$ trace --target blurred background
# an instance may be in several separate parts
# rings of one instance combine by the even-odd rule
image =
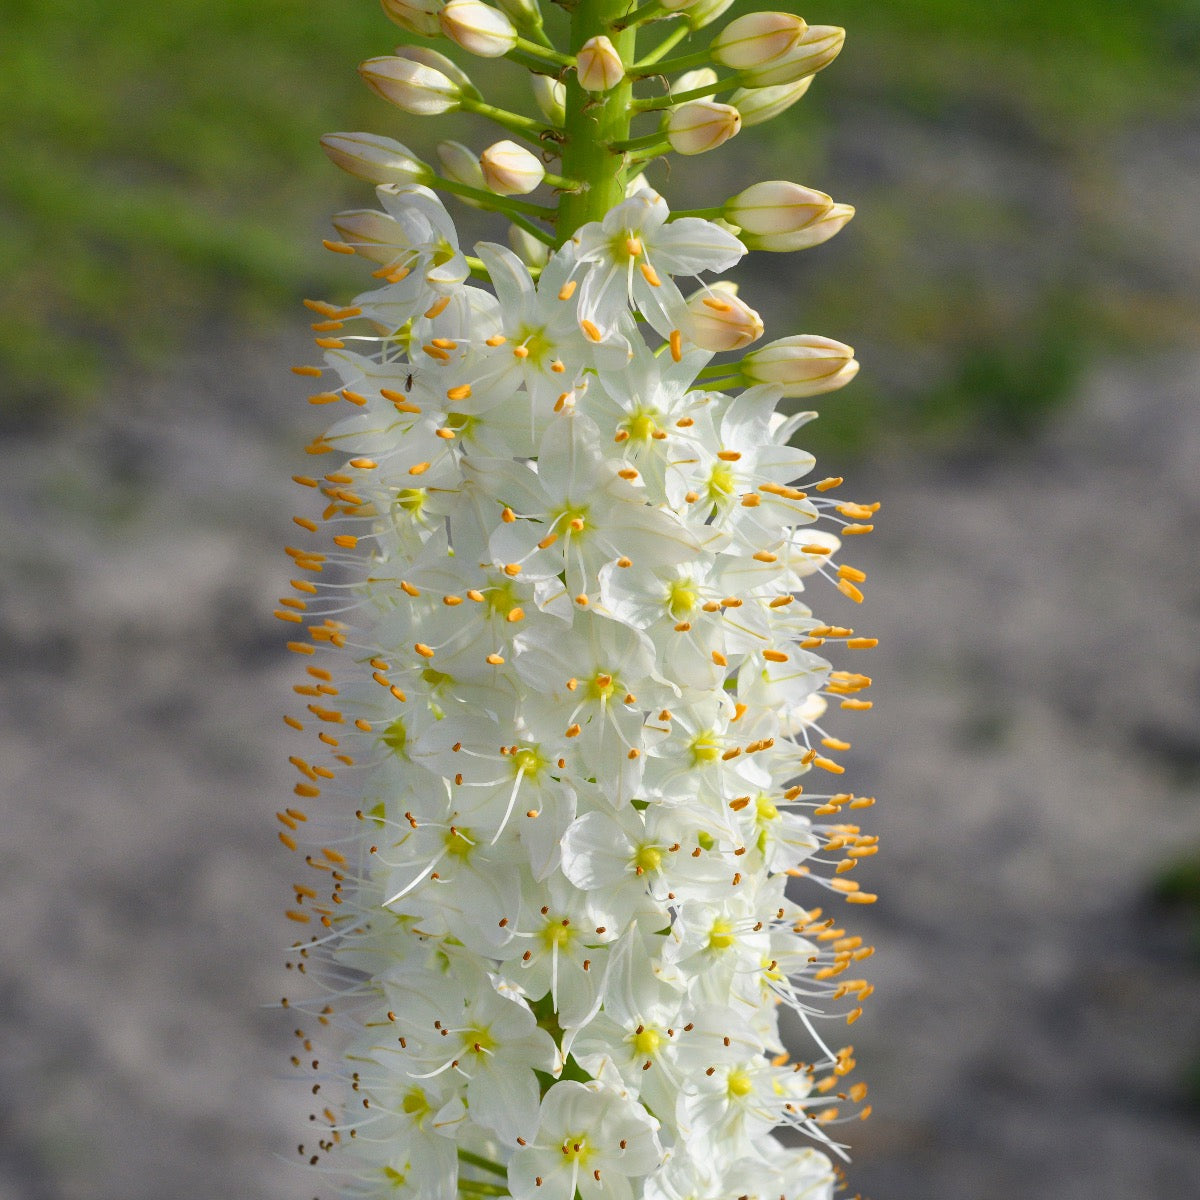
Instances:
[[[884,502],[877,533],[855,550],[873,585],[861,611],[835,595],[819,611],[875,635],[876,710],[855,729],[848,779],[881,802],[868,816],[884,850],[861,874],[882,901],[849,916],[880,949],[872,964],[877,991],[852,1036],[876,1112],[852,1129],[851,1187],[877,1200],[1098,1200],[1193,1195],[1200,1184],[1200,406],[1200,4],[1199,0],[816,1],[797,10],[813,22],[847,26],[847,51],[788,116],[654,179],[667,195],[714,204],[753,179],[791,177],[860,208],[835,241],[799,256],[765,256],[740,278],[773,335],[819,331],[855,345],[864,370],[805,433],[824,470],[849,476],[856,499]],[[344,300],[365,285],[361,272],[318,248],[332,210],[371,204],[368,188],[337,175],[315,143],[326,130],[372,129],[426,151],[440,137],[486,145],[482,125],[407,119],[367,93],[353,67],[400,40],[372,0],[170,0],[3,0],[0,51],[0,654],[6,683],[0,719],[4,838],[0,847],[0,1200],[131,1200],[308,1197],[313,1187],[282,1163],[304,1137],[307,1091],[285,1077],[291,1023],[270,1005],[285,988],[283,907],[292,864],[276,844],[271,815],[291,786],[282,716],[291,684],[272,603],[284,583],[290,477],[317,423],[289,366],[308,357],[302,295]]]

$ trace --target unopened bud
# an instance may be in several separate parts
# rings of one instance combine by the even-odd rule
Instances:
[[[766,384],[777,390],[782,397],[800,398],[828,392],[844,386],[856,375],[859,367],[852,348],[835,340],[817,335],[801,334],[775,341],[744,357],[740,365],[744,381],[749,385]]]
[[[719,18],[732,4],[734,0],[696,0],[695,3],[677,6],[686,9],[685,19],[692,30],[698,29],[707,25]]]
[[[810,26],[801,40],[793,49],[763,64],[740,72],[740,83],[753,88],[787,84],[811,75],[825,67],[837,57],[845,41],[845,29],[829,26]]]
[[[417,45],[401,45],[396,48],[395,57],[420,63],[441,73],[459,86],[463,93],[478,96],[479,92],[466,72],[447,56],[431,48]]]
[[[440,12],[439,19],[442,32],[464,50],[479,57],[501,57],[514,47],[518,33],[509,18],[501,11],[477,0],[450,0]]]
[[[750,187],[727,201],[723,210],[724,217],[740,228],[742,241],[751,249],[774,251],[789,251],[803,249],[826,241],[842,228],[854,214],[853,206],[837,204],[826,194],[787,181],[767,181]]]
[[[677,12],[691,7],[697,3],[697,0],[660,0],[660,7],[668,11]]]
[[[676,94],[690,93],[701,88],[715,87],[718,79],[717,73],[711,68],[704,67],[687,72],[675,79],[671,87],[672,92]],[[696,98],[709,100],[714,98],[713,94]]]
[[[446,178],[467,186],[481,190],[486,190],[487,186],[478,157],[465,145],[452,141],[438,143],[436,150],[443,173]],[[478,207],[482,207],[478,202],[463,198],[465,203]]]
[[[510,140],[503,140],[487,148],[480,157],[480,165],[486,185],[490,190],[500,195],[520,195],[529,193],[538,187],[545,175],[545,169],[541,161],[530,151]]]
[[[407,112],[423,116],[435,115],[457,109],[461,103],[462,91],[458,84],[441,72],[409,58],[391,57],[378,57],[363,62],[357,70],[371,89],[383,98]]]
[[[557,79],[541,74],[532,74],[530,82],[536,104],[541,112],[551,124],[562,124],[565,118],[565,100],[566,92],[565,85]]]
[[[326,134],[320,140],[321,147],[334,164],[351,175],[377,184],[427,182],[429,175],[429,168],[413,155],[408,148],[391,139],[370,133],[346,132]]]
[[[808,27],[803,19],[792,14],[780,12],[754,12],[735,19],[721,31],[713,41],[710,49],[713,59],[722,65],[740,71],[756,68],[791,52],[803,37]]]
[[[731,285],[716,284],[693,295],[687,301],[688,315],[685,328],[686,335],[699,347],[715,352],[738,351],[756,340],[764,333],[764,324],[759,314],[738,297]]]
[[[385,13],[392,21],[408,32],[427,37],[437,37],[440,33],[438,14],[442,6],[442,0],[382,0],[382,6]]]
[[[547,245],[519,227],[511,224],[508,231],[508,241],[514,251],[527,266],[538,268],[544,267],[549,258],[550,249]]]
[[[768,87],[736,90],[727,100],[742,114],[744,128],[766,122],[786,111],[806,93],[812,82],[813,76],[809,75],[792,83]]]
[[[717,148],[741,129],[741,117],[737,110],[730,105],[703,100],[682,104],[670,112],[666,122],[666,135],[673,150],[684,155],[695,155]]]
[[[621,57],[608,37],[600,35],[587,40],[577,53],[576,70],[579,84],[586,91],[593,93],[604,92],[616,86],[624,78],[625,70]]]
[[[496,0],[497,7],[501,10],[517,25],[538,26],[542,25],[542,15],[536,0]]]

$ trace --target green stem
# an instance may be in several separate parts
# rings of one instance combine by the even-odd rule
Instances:
[[[736,76],[731,76],[725,79],[719,79],[713,83],[678,93],[669,93],[664,96],[651,99],[638,100],[634,102],[634,108],[637,113],[649,112],[671,107],[691,100],[702,99],[723,91],[730,90],[736,86]]]
[[[471,1195],[498,1197],[505,1197],[510,1195],[507,1188],[492,1184],[459,1178],[457,1185],[459,1191]]]
[[[724,218],[724,209],[719,207],[673,210],[671,214],[673,220],[684,217],[694,217],[709,220],[718,220]]]
[[[623,152],[637,152],[656,147],[665,140],[660,130],[650,134],[613,143],[613,149]]]
[[[618,31],[655,19],[668,13],[657,0],[650,0],[650,2],[643,5],[624,16],[612,27]]]
[[[701,369],[696,376],[696,382],[712,383],[719,382],[734,384],[738,383],[738,376],[732,372],[729,364],[719,363],[709,365]]]
[[[524,54],[556,67],[575,67],[575,56],[564,54],[552,48],[518,36],[514,47]]]
[[[673,31],[637,64],[639,68],[657,63],[661,58],[678,44],[689,36],[691,30],[685,21],[681,21],[679,27]]]
[[[628,77],[605,93],[592,95],[581,88],[573,71],[566,76],[566,109],[562,155],[562,175],[580,182],[579,190],[561,195],[557,233],[559,245],[566,241],[581,225],[598,220],[624,199],[627,165],[624,155],[614,147],[628,139],[632,116],[633,84]],[[571,21],[569,49],[575,54],[590,38],[603,34],[609,36],[623,63],[628,64],[635,59],[637,26],[618,30],[617,25],[624,19],[628,0],[577,0]]]
[[[708,49],[664,61],[658,61],[658,54],[664,50],[665,43],[656,52],[630,67],[630,74],[637,76],[678,73],[710,65],[711,59]],[[652,71],[644,70],[649,66],[655,67]]]
[[[520,214],[551,221],[554,216],[554,209],[500,195],[485,189],[476,188],[445,177],[433,176],[429,185],[465,199],[475,201],[490,210],[500,212],[514,220]]]
[[[546,124],[521,115],[513,113],[482,101],[464,96],[461,102],[462,109],[489,119],[540,148],[544,147],[543,135],[549,131]]]
[[[458,1158],[462,1162],[501,1176],[507,1178],[507,1168],[502,1165],[482,1156],[461,1148],[458,1148]]]

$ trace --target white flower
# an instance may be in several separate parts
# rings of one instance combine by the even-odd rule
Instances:
[[[713,223],[696,218],[684,218],[668,223],[669,211],[665,201],[655,193],[646,190],[614,207],[602,222],[585,225],[574,236],[578,261],[588,268],[579,287],[579,320],[594,341],[611,331],[620,315],[631,306],[664,338],[683,323],[686,305],[671,277],[679,274],[692,275],[704,271],[722,271],[736,263],[746,250],[737,238]]]
[[[562,1082],[552,1087],[544,1098],[536,1139],[515,1151],[508,1170],[509,1186],[515,1200],[572,1200],[577,1191],[584,1200],[627,1200],[634,1195],[631,1180],[647,1176],[660,1162],[662,1152],[656,1134],[656,1123],[629,1094],[597,1083]]]

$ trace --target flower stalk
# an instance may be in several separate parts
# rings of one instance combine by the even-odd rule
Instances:
[[[839,499],[840,477],[813,479],[814,460],[791,440],[811,416],[780,403],[841,388],[858,370],[851,347],[819,335],[791,335],[757,347],[766,322],[723,274],[754,246],[781,252],[815,245],[840,230],[854,210],[813,189],[775,179],[675,214],[639,172],[649,154],[713,152],[743,124],[782,113],[808,86],[792,72],[836,54],[842,36],[779,13],[735,20],[709,40],[743,85],[753,71],[770,81],[715,104],[711,51],[665,55],[724,12],[725,0],[579,0],[548,30],[535,0],[384,0],[396,25],[478,58],[504,57],[531,70],[538,118],[494,108],[452,56],[418,45],[363,64],[369,86],[409,115],[464,109],[522,139],[439,146],[442,176],[387,136],[342,132],[323,141],[334,163],[375,185],[380,207],[338,214],[330,250],[364,259],[371,281],[349,306],[308,300],[321,364],[296,366],[333,422],[306,447],[315,467],[294,477],[313,503],[296,518],[292,589],[277,609],[299,661],[295,802],[279,812],[281,842],[305,864],[287,917],[301,929],[288,965],[306,984],[288,999],[318,1102],[302,1159],[325,1174],[328,1195],[449,1200],[456,1195],[537,1200],[827,1200],[840,1185],[838,1123],[867,1113],[850,1046],[835,1047],[830,1020],[855,1021],[872,986],[856,970],[872,951],[840,925],[839,906],[875,900],[852,875],[878,848],[856,819],[874,800],[842,789],[840,720],[871,708],[855,657],[875,642],[809,606],[860,603],[865,575],[843,557],[847,540],[870,531],[878,505]],[[485,240],[466,255],[440,193],[508,220],[513,250]],[[665,71],[701,69],[665,97],[639,95],[638,76],[656,62]],[[803,1050],[784,1044],[785,1012],[810,1038]],[[665,24],[668,32],[639,60],[638,37]],[[784,1145],[779,1130],[808,1134],[808,1148]],[[316,1031],[336,1044],[312,1059]]]

